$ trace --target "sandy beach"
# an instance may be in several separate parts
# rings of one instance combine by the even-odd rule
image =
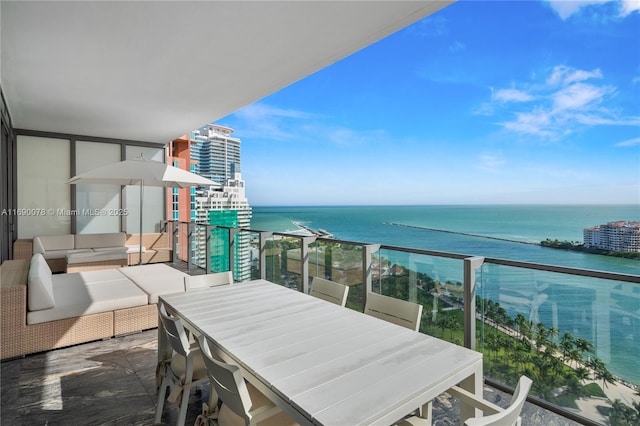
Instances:
[[[603,398],[582,398],[576,401],[578,408],[575,412],[585,417],[604,423],[608,422],[608,418],[603,415],[598,409],[599,406],[608,408],[611,407],[611,403],[618,399],[622,401],[625,405],[632,406],[633,402],[640,403],[640,398],[633,389],[621,383],[617,382],[616,383],[607,385],[603,390],[607,396],[607,399]],[[601,381],[597,383],[601,386]]]

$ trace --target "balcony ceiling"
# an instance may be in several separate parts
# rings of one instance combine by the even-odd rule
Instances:
[[[327,66],[444,7],[452,1],[311,1],[289,2],[263,1],[157,1],[153,2],[85,1],[4,1],[0,3],[1,34],[0,81],[15,128],[164,143],[203,125],[221,118]]]

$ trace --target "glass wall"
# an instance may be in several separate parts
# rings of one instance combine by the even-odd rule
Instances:
[[[18,224],[18,238],[25,239],[40,235],[51,235],[71,233],[71,203],[70,199],[71,187],[67,182],[70,177],[70,140],[18,135],[17,140],[17,206],[16,213]]]
[[[118,141],[103,141],[77,140],[72,136],[63,135],[50,137],[30,134],[20,134],[16,136],[17,177],[16,181],[17,207],[8,213],[15,217],[17,224],[17,239],[29,239],[39,235],[59,235],[74,232],[79,233],[126,232],[136,234],[140,232],[140,189],[135,186],[126,186],[106,184],[79,184],[75,185],[75,201],[72,197],[74,186],[67,184],[73,169],[77,175],[105,165],[121,161],[123,146],[128,159],[141,158],[164,162],[164,147],[139,146]],[[143,233],[160,232],[160,223],[165,217],[165,190],[161,187],[145,187],[143,195]]]
[[[120,214],[120,185],[98,184],[78,184],[76,187],[77,233],[91,233],[120,232]],[[76,173],[80,174],[104,165],[119,162],[121,157],[119,144],[78,141],[76,145]]]

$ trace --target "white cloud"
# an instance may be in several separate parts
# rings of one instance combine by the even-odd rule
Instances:
[[[261,103],[254,103],[236,112],[232,115],[241,122],[238,127],[242,127],[244,137],[260,137],[275,140],[289,140],[299,137],[299,133],[294,129],[295,123],[312,118],[311,114],[301,111],[289,109],[284,109]]]
[[[620,117],[612,103],[617,92],[615,87],[599,81],[605,79],[600,69],[588,70],[577,69],[564,65],[559,65],[552,69],[542,86],[528,82],[516,84],[514,88],[496,90],[492,92],[491,103],[482,105],[482,111],[507,118],[497,124],[509,131],[521,134],[538,136],[551,140],[557,140],[575,132],[581,127],[603,125],[631,126],[640,124],[640,117]]]
[[[604,4],[611,3],[615,4],[618,17],[623,17],[623,18],[634,12],[640,11],[640,0],[542,0],[547,2],[551,8],[556,12],[561,19],[565,20],[575,14],[579,13],[583,8],[596,6],[600,6]]]
[[[520,90],[514,89],[502,89],[496,91],[492,93],[492,99],[496,101],[505,103],[508,102],[525,102],[533,100],[534,98],[531,94]]]
[[[549,85],[557,85],[585,81],[591,79],[601,79],[604,78],[600,69],[595,69],[591,71],[579,70],[573,68],[565,65],[559,65],[554,67],[551,74],[548,78],[546,82]]]
[[[600,87],[592,85],[580,83],[576,83],[567,86],[552,94],[551,98],[553,102],[553,107],[554,111],[585,109],[602,102],[606,95],[614,92],[614,88],[606,86]]]
[[[622,0],[621,3],[620,12],[620,16],[625,17],[634,12],[639,12],[640,10],[640,0]]]
[[[619,147],[623,147],[640,146],[640,136],[639,138],[635,138],[616,143],[614,146]]]
[[[478,168],[485,171],[490,172],[498,172],[501,167],[507,163],[501,154],[490,154],[486,153],[482,154],[478,157]]]
[[[456,53],[461,51],[465,51],[467,48],[466,44],[463,43],[459,41],[454,41],[449,47],[449,51],[452,53]]]

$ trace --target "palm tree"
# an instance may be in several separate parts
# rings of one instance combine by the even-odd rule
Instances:
[[[584,354],[587,353],[594,353],[594,348],[593,344],[589,341],[585,339],[581,338],[577,338],[575,341],[575,345],[577,349],[581,352],[582,356],[582,359],[584,359]]]
[[[587,362],[587,366],[592,369],[595,380],[603,380],[603,388],[608,388],[607,383],[615,384],[615,379],[613,375],[608,371],[604,362],[600,359],[596,357],[592,359]]]
[[[562,352],[563,361],[567,361],[569,359],[569,355],[575,344],[574,338],[571,333],[565,332],[562,337],[560,341],[560,348]]]
[[[637,425],[640,418],[637,411],[638,407],[632,408],[624,404],[620,399],[616,399],[612,404],[612,408],[609,414],[609,418],[611,425],[616,426],[628,426]],[[635,402],[634,406],[638,404]]]
[[[528,323],[525,317],[520,313],[519,312],[516,316],[515,321],[516,326],[521,338],[525,337],[527,326],[528,328]]]
[[[589,379],[590,375],[590,374],[589,370],[583,367],[579,367],[574,370],[574,371],[576,378],[582,382],[583,382]]]
[[[582,356],[581,352],[577,349],[574,348],[569,351],[568,355],[568,359],[571,361],[575,362],[575,366],[578,367],[578,363],[582,360]]]

